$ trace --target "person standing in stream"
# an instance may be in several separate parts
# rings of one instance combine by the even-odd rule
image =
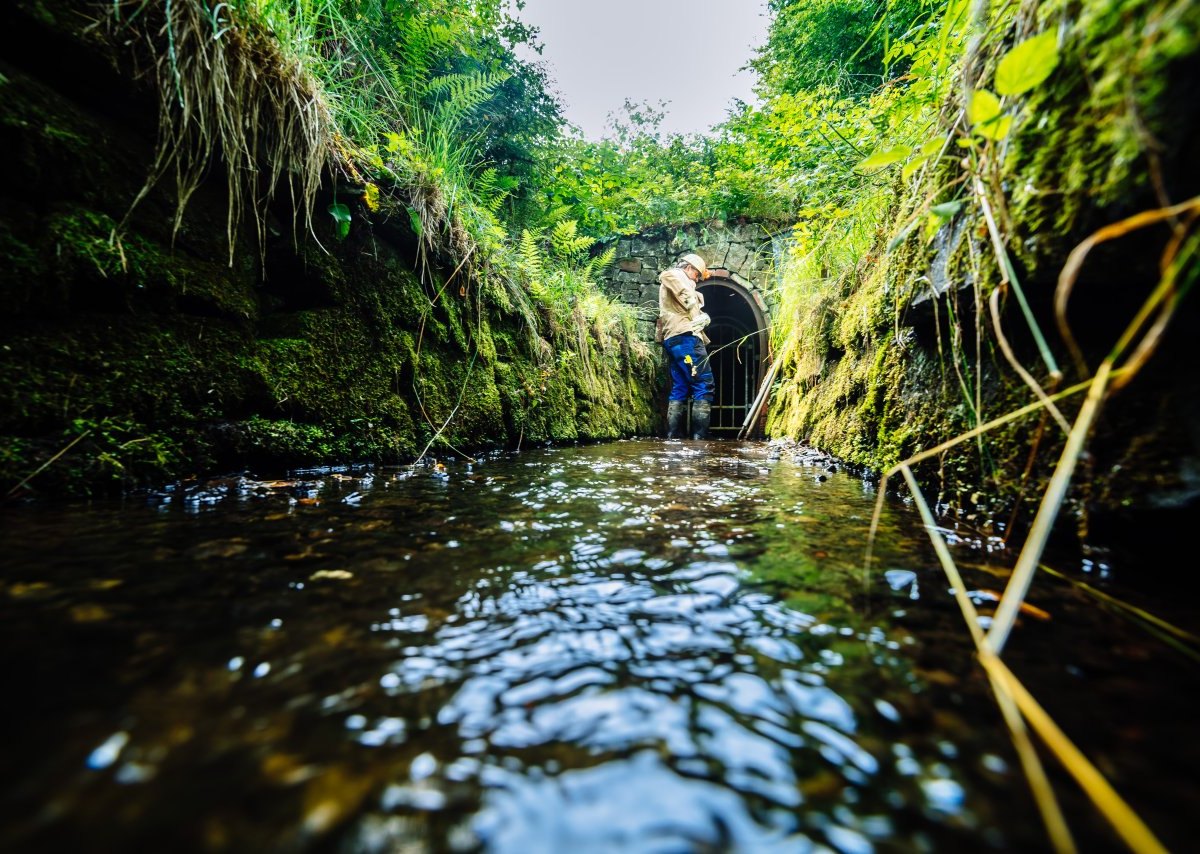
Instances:
[[[681,257],[675,266],[660,273],[659,308],[657,339],[663,343],[670,371],[671,385],[667,410],[667,438],[680,438],[684,436],[689,404],[691,400],[691,437],[697,440],[706,438],[710,422],[715,383],[706,348],[709,340],[703,331],[711,321],[703,309],[703,295],[698,292],[697,284],[709,276],[706,263],[698,254],[690,253]]]

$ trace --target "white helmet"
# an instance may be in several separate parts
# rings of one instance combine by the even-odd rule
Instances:
[[[680,261],[688,264],[695,268],[698,272],[701,280],[709,278],[709,272],[706,263],[700,255],[693,253],[689,253],[681,257]]]

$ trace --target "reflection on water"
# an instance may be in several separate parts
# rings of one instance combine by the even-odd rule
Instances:
[[[7,515],[0,544],[10,561],[0,603],[9,704],[16,712],[4,758],[3,846],[17,848],[393,851],[922,851],[1045,846],[1044,835],[998,715],[973,662],[960,618],[914,516],[902,505],[887,506],[870,581],[861,568],[874,496],[869,486],[815,458],[797,458],[768,445],[640,441],[530,452],[420,470],[310,472],[288,481],[232,480],[175,487],[143,500],[57,510],[15,509]],[[1103,841],[1103,823],[1068,798],[1067,809]],[[980,563],[977,602],[1004,584]]]

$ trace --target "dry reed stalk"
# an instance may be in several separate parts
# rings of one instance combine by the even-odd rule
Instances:
[[[1063,732],[995,652],[986,647],[980,650],[980,661],[995,684],[1000,683],[1013,698],[1025,719],[1081,787],[1104,817],[1132,851],[1143,854],[1166,854],[1166,849],[1140,818],[1116,792],[1104,777]]]
[[[1200,195],[1174,206],[1142,212],[1097,230],[1072,250],[1059,276],[1055,297],[1055,314],[1060,333],[1072,355],[1082,376],[1088,373],[1086,362],[1066,318],[1067,305],[1085,258],[1095,246],[1142,228],[1168,220],[1173,220],[1185,213],[1193,214],[1184,228],[1194,223],[1194,214],[1200,207]],[[1182,241],[1183,231],[1178,230],[1168,245],[1164,257],[1175,255]],[[1159,270],[1165,275],[1168,262],[1163,262]]]
[[[1106,396],[1119,380],[1123,385],[1143,365],[1155,347],[1182,296],[1176,288],[1176,278],[1192,246],[1184,241],[1185,233],[1197,219],[1200,197],[1182,205],[1141,214],[1098,231],[1072,251],[1060,277],[1058,312],[1060,327],[1069,336],[1065,321],[1066,302],[1087,252],[1095,245],[1141,227],[1186,213],[1191,214],[1177,229],[1161,260],[1162,278],[1088,383],[1065,390],[1061,397],[1087,387],[1088,393],[1072,428],[986,636],[980,632],[974,607],[966,597],[963,583],[909,467],[910,463],[930,456],[1008,420],[1052,402],[1047,398],[902,462],[884,475],[868,540],[867,567],[888,475],[902,471],[948,578],[953,582],[957,599],[1003,712],[1006,705],[1013,702],[1132,850],[1140,852],[1164,852],[1161,843],[1066,736],[999,658],[1027,593],[1088,436]],[[1055,846],[1060,850],[1073,843],[1056,828],[1055,807],[1043,800],[1040,781],[1029,778]],[[1159,315],[1141,337],[1125,365],[1117,365],[1155,311]],[[1027,774],[1040,775],[1040,766],[1026,766]],[[1009,721],[1015,739],[1020,738]]]
[[[935,456],[963,442],[980,435],[1006,423],[1044,409],[1044,403],[1039,400],[969,430],[932,448],[924,450],[902,461],[883,473],[877,491],[876,503],[869,529],[867,549],[865,559],[865,568],[869,571],[873,542],[878,529],[878,524],[886,494],[887,483],[891,476],[899,472],[902,466],[910,466],[916,463]],[[1088,388],[1091,383],[1083,382],[1051,395],[1050,400],[1061,400],[1074,395]]]
[[[910,469],[902,465],[901,470],[908,484],[943,569],[953,588],[955,596],[1012,736],[1030,785],[1055,849],[1062,852],[1075,851],[1074,844],[1040,762],[1033,751],[1023,722],[1028,722],[1068,772],[1072,775],[1112,827],[1133,851],[1157,854],[1166,850],[1146,825],[1109,784],[1105,778],[1062,731],[1002,660],[978,625],[978,615],[966,591],[965,585]]]
[[[1176,292],[1175,279],[1179,269],[1171,260],[1159,285],[1148,298],[1100,366],[1090,383],[1089,392],[1079,413],[1040,504],[1039,509],[1000,603],[988,636],[992,647],[998,654],[1002,649],[1036,570],[1092,425],[1109,390],[1110,380],[1118,362],[1152,313],[1162,307],[1159,318],[1143,336],[1132,358],[1142,360],[1122,367],[1126,376],[1139,368],[1166,326],[1181,295]],[[1084,255],[1098,241],[1090,238],[1072,252],[1060,281],[1068,294]],[[1164,219],[1162,210],[1153,212],[1158,217],[1130,218],[1145,223]],[[1200,206],[1200,197],[1187,204]]]
[[[1074,843],[1055,795],[1036,752],[1010,690],[988,673],[989,679],[1035,800],[1055,849],[1064,854],[1076,851]],[[966,592],[966,586],[951,556],[944,540],[938,532],[935,520],[908,466],[901,464],[900,469],[909,487],[943,569],[946,574],[977,650],[986,650],[986,640],[979,626],[978,614]]]
[[[1200,652],[1194,646],[1200,646],[1200,637],[1163,620],[1155,615],[1112,596],[1086,583],[1070,577],[1044,564],[1040,564],[1039,569],[1070,584],[1094,599],[1136,622],[1152,635],[1195,661],[1200,662]]]

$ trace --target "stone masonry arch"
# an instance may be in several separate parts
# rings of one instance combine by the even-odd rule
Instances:
[[[660,226],[636,234],[603,240],[593,250],[598,253],[616,246],[614,262],[600,277],[601,286],[611,296],[637,309],[639,336],[653,345],[658,303],[658,274],[685,253],[696,252],[707,262],[712,276],[701,285],[712,322],[710,356],[717,381],[712,436],[731,439],[739,433],[771,359],[769,330],[775,305],[773,282],[776,255],[782,245],[780,240],[759,222],[710,222]],[[750,432],[760,434],[766,406]]]

